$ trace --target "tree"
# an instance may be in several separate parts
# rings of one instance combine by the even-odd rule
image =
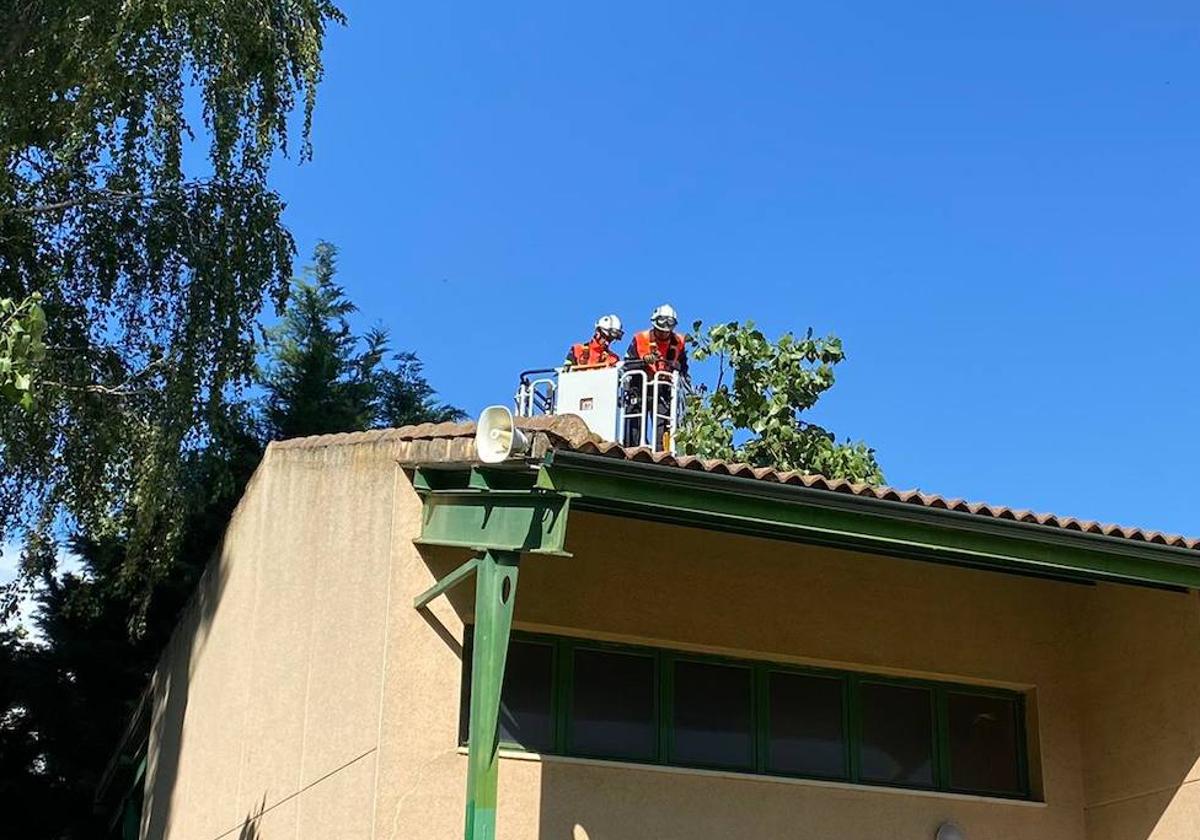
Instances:
[[[12,310],[30,315],[34,294],[44,312],[44,355],[21,351],[21,339],[0,341],[0,369],[9,380],[0,397],[0,540],[21,532],[33,545],[65,527],[127,540],[124,577],[148,590],[169,570],[183,531],[185,513],[172,503],[186,479],[182,463],[205,444],[254,370],[254,330],[266,299],[281,306],[292,271],[293,241],[280,220],[284,202],[267,184],[272,156],[289,151],[291,114],[301,113],[300,157],[310,156],[309,134],[327,26],[344,18],[329,0],[252,0],[246,4],[205,0],[62,0],[53,3],[18,0],[5,4],[0,45],[0,294],[4,335],[12,339]],[[36,551],[26,551],[25,583],[37,576]],[[207,153],[202,163],[186,166],[193,145]]]
[[[55,693],[55,682],[51,668],[47,668],[41,649],[28,643],[19,629],[0,628],[0,802],[6,803],[6,828],[13,836],[26,837],[47,836],[37,820],[44,815],[56,813],[62,806],[62,787],[47,771],[44,758],[46,744],[41,732],[42,710],[48,706],[47,697]]]
[[[398,427],[429,422],[433,423],[465,420],[466,414],[461,409],[438,402],[435,391],[425,378],[423,372],[423,363],[412,352],[399,352],[392,356],[394,368],[380,370],[376,407],[377,422],[388,427]]]
[[[0,298],[0,399],[18,405],[27,410],[33,407],[33,391],[32,382],[35,368],[45,356],[45,347],[42,339],[45,329],[45,316],[40,304],[41,296],[35,293],[23,301],[17,301],[11,298]]]
[[[259,378],[266,393],[263,412],[268,436],[275,439],[327,433],[364,430],[381,424],[394,426],[462,418],[462,411],[436,402],[434,389],[423,376],[421,363],[414,353],[390,353],[388,331],[376,327],[360,337],[354,334],[347,318],[357,309],[335,281],[337,249],[330,243],[320,242],[314,250],[313,263],[295,283],[281,322],[267,332],[266,363]]]
[[[835,382],[834,367],[846,358],[838,337],[814,338],[811,329],[799,340],[790,331],[772,343],[751,322],[718,324],[705,331],[697,320],[692,332],[692,357],[698,362],[715,356],[719,362],[718,378],[713,388],[702,387],[687,397],[687,411],[676,441],[683,453],[810,473],[857,482],[882,483],[884,479],[873,450],[861,442],[838,443],[832,433],[801,418]]]
[[[382,359],[382,348],[370,345],[359,351],[360,339],[352,333],[347,317],[357,309],[335,282],[337,248],[323,241],[314,249],[313,264],[306,269],[305,277],[295,281],[281,323],[267,332],[268,366],[261,379],[267,394],[264,414],[270,438],[279,439],[368,428],[371,420],[375,370]]]

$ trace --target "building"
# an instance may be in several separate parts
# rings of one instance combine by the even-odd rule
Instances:
[[[520,840],[756,838],[969,838],[973,840],[1166,840],[1200,835],[1200,586],[1200,542],[1173,536],[636,450],[602,442],[570,416],[524,420],[530,454],[489,468],[477,463],[472,424],[431,426],[294,440],[272,445],[231,520],[223,544],[164,655],[105,791],[110,808],[122,800],[128,835],[154,840],[462,838],[491,836]]]

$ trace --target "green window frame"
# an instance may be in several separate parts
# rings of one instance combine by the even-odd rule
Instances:
[[[512,641],[545,644],[553,646],[550,711],[554,724],[554,747],[545,754],[623,762],[736,772],[768,776],[842,782],[869,787],[885,787],[1026,800],[1032,798],[1029,767],[1026,696],[1023,692],[985,686],[712,655],[573,637],[513,631]],[[574,654],[576,650],[610,652],[652,658],[658,745],[652,759],[614,754],[597,756],[573,750],[570,742],[574,675]],[[730,666],[749,670],[752,743],[752,760],[749,766],[724,767],[673,761],[674,665],[680,661]],[[769,768],[770,732],[769,676],[773,673],[805,675],[840,681],[842,692],[843,745],[846,773],[832,776],[780,772]],[[920,688],[929,691],[931,701],[933,785],[887,783],[862,779],[863,717],[861,686],[865,684]],[[1000,699],[1012,705],[1019,789],[1012,791],[968,789],[952,785],[949,704],[950,693]],[[470,656],[463,656],[462,694],[465,699],[470,679]],[[502,742],[502,748],[525,751],[521,744]],[[460,727],[460,745],[465,744],[465,726]],[[469,650],[471,629],[468,625],[465,649]]]

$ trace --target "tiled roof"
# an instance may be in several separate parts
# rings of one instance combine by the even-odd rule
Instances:
[[[912,490],[900,490],[887,486],[856,483],[793,471],[785,471],[717,460],[652,452],[646,447],[626,448],[614,443],[591,440],[578,447],[576,451],[683,469],[798,486],[974,515],[1174,547],[1200,551],[1200,538],[1192,538],[1134,527],[1110,524],[980,502],[975,502]]]
[[[1200,539],[1143,529],[971,501],[911,490],[828,479],[821,476],[716,460],[651,452],[647,447],[629,448],[605,441],[589,431],[581,419],[572,415],[517,418],[517,425],[532,436],[531,457],[539,458],[552,448],[682,469],[797,486],[973,515],[1190,550],[1200,551]],[[429,424],[356,433],[317,436],[273,443],[274,448],[304,448],[356,444],[395,442],[403,448],[398,458],[405,465],[440,463],[466,463],[474,460],[473,442],[474,422]]]

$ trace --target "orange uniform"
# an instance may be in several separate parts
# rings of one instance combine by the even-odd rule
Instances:
[[[577,343],[572,346],[568,353],[565,361],[568,366],[581,367],[608,367],[615,366],[619,360],[619,356],[610,350],[608,344],[600,341],[594,336],[590,341],[583,343]]]
[[[649,358],[654,360],[648,363],[648,368],[653,372],[678,370],[685,377],[688,373],[688,362],[685,341],[683,337],[673,332],[666,334],[664,338],[659,338],[655,330],[649,329],[636,333],[626,356],[626,361],[643,361]]]

